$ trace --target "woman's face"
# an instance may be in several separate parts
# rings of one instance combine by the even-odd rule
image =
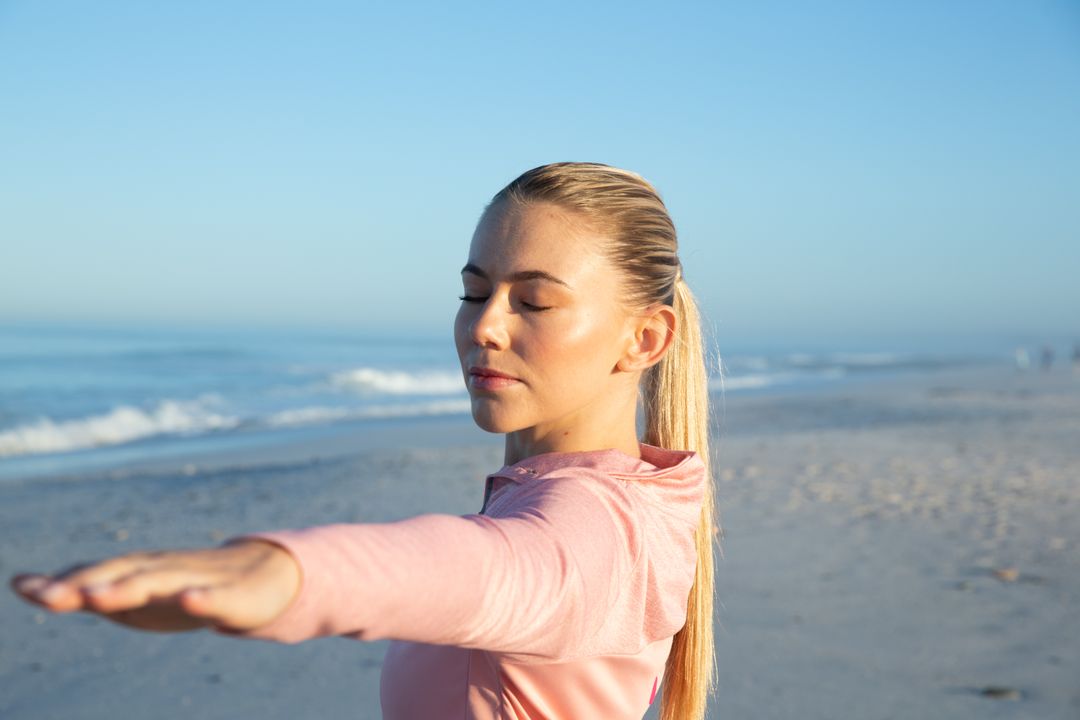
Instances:
[[[601,239],[574,215],[546,202],[521,206],[505,202],[490,207],[476,229],[462,276],[464,295],[455,323],[455,342],[471,400],[473,417],[480,427],[490,432],[506,433],[530,429],[533,440],[568,434],[581,424],[605,415],[603,409],[623,394],[616,389],[628,387],[626,373],[616,372],[616,365],[633,338],[626,311],[618,302],[617,274],[608,260],[599,254]]]

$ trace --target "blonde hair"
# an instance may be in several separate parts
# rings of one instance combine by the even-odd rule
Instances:
[[[713,628],[714,564],[713,544],[719,531],[710,466],[708,381],[700,319],[694,297],[681,275],[675,227],[656,189],[636,173],[601,164],[564,162],[545,165],[525,172],[494,196],[488,208],[507,200],[517,203],[548,202],[577,214],[609,241],[604,249],[622,275],[625,300],[630,307],[644,308],[657,303],[671,304],[676,316],[676,337],[663,359],[644,374],[640,390],[645,411],[644,442],[668,449],[697,451],[705,465],[707,479],[700,521],[696,531],[697,565],[695,579],[688,600],[686,625],[676,633],[665,667],[660,713],[662,720],[702,720],[716,681]]]

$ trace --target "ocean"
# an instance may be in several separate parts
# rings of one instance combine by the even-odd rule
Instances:
[[[396,339],[330,333],[236,329],[182,330],[150,327],[100,328],[21,323],[0,326],[0,479],[59,473],[268,442],[301,429],[312,435],[345,424],[386,422],[402,418],[469,416],[469,403],[451,337]],[[804,392],[901,373],[926,372],[968,364],[1008,362],[998,354],[964,355],[931,352],[842,350],[810,353],[791,348],[767,352],[728,350],[710,362],[716,369],[709,384],[713,392],[735,394]]]

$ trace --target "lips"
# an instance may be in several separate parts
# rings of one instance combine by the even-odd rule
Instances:
[[[474,366],[469,367],[469,376],[486,377],[501,378],[515,380],[519,380],[516,377],[490,368]]]
[[[469,384],[471,388],[477,390],[495,391],[515,386],[521,382],[518,378],[487,367],[470,366],[469,371]]]

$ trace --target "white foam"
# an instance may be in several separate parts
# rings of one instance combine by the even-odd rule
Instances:
[[[330,379],[331,384],[337,387],[355,391],[402,395],[418,394],[427,395],[435,395],[463,393],[466,389],[462,375],[458,372],[432,371],[423,371],[414,373],[395,371],[386,371],[365,367],[361,367],[333,374]]]
[[[187,434],[234,427],[240,422],[237,418],[215,412],[207,406],[220,404],[220,397],[213,395],[205,395],[191,401],[165,400],[149,411],[126,405],[116,407],[106,414],[57,422],[47,418],[8,430],[0,432],[0,458],[33,454],[68,451],[120,444],[155,435],[171,433]]]
[[[844,377],[846,373],[843,368],[828,368],[823,370],[814,372],[799,371],[793,372],[758,373],[737,374],[711,378],[709,382],[709,391],[734,391],[766,388],[774,386],[811,380],[831,380]]]
[[[721,390],[730,391],[734,390],[757,389],[771,386],[786,378],[780,374],[756,374],[716,377],[709,379],[709,389],[717,391]]]
[[[471,405],[469,399],[441,401],[408,405],[387,405],[356,408],[347,408],[316,406],[282,411],[269,416],[265,422],[269,427],[290,427],[313,424],[327,423],[345,420],[461,414],[469,412]]]
[[[858,366],[885,366],[895,364],[903,360],[903,357],[895,353],[883,352],[878,353],[838,353],[834,354],[829,358],[834,362],[845,365]]]
[[[317,407],[305,407],[307,408],[292,409],[278,412],[268,417],[265,421],[266,425],[273,427],[284,427],[331,422],[348,418],[352,410],[345,408]]]
[[[743,356],[734,359],[732,363],[753,370],[760,371],[767,370],[770,364],[768,358],[761,356]]]
[[[805,353],[792,353],[787,356],[786,361],[789,365],[797,367],[803,367],[815,364],[817,363],[817,359],[812,355]]]

